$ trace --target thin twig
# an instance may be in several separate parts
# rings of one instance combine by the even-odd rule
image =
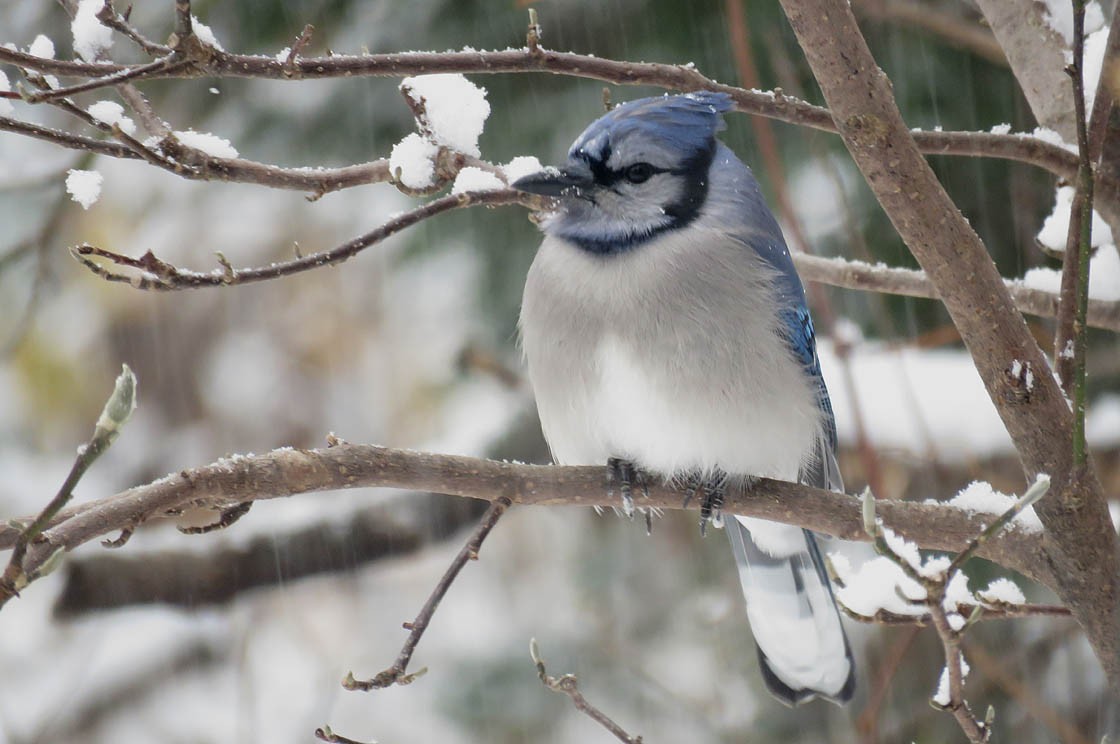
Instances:
[[[992,739],[991,709],[983,722],[975,717],[963,695],[964,663],[961,648],[961,639],[970,622],[977,620],[989,611],[998,612],[1021,610],[1027,606],[999,604],[956,605],[951,612],[959,618],[968,617],[969,622],[953,623],[946,605],[946,594],[949,584],[968,559],[988,541],[1004,530],[1022,511],[1039,500],[1050,489],[1049,477],[1040,476],[1028,491],[990,525],[976,535],[944,569],[933,572],[917,565],[894,549],[886,539],[882,523],[876,516],[876,501],[867,490],[861,499],[864,526],[878,553],[890,559],[908,578],[922,586],[927,615],[911,617],[910,622],[931,623],[936,630],[944,651],[947,695],[935,697],[933,704],[953,715],[962,730],[973,744],[984,744]],[[877,613],[889,621],[899,621],[903,617],[894,613]],[[849,614],[861,620],[875,620],[846,610]],[[966,609],[970,612],[966,617],[962,611]],[[1058,614],[1053,611],[1038,614]]]
[[[1069,608],[1058,605],[1036,604],[1006,604],[992,605],[982,603],[977,605],[969,604],[957,604],[958,613],[966,617],[974,617],[973,622],[1018,619],[1029,617],[1071,617]],[[893,626],[917,626],[924,627],[931,624],[932,618],[928,613],[920,614],[902,614],[880,609],[872,615],[863,615],[841,605],[844,614],[856,621],[869,624]]]
[[[1065,259],[1063,263],[1063,275],[1068,271],[1073,272],[1076,264],[1075,283],[1076,289],[1072,328],[1073,352],[1073,376],[1071,381],[1065,381],[1067,393],[1072,381],[1073,421],[1072,445],[1074,465],[1080,467],[1086,463],[1088,455],[1085,437],[1087,332],[1086,319],[1088,304],[1091,240],[1094,193],[1094,174],[1091,157],[1084,97],[1084,21],[1086,0],[1073,0],[1073,62],[1069,69],[1073,82],[1079,161],[1074,208],[1070,215],[1070,230]],[[1066,283],[1063,276],[1063,290]]]
[[[173,49],[181,49],[188,39],[194,35],[193,30],[191,6],[191,0],[175,0],[175,13],[176,21],[175,30],[169,45]]]
[[[435,215],[451,210],[478,205],[496,206],[525,202],[525,195],[510,190],[470,192],[451,195],[429,202],[333,249],[262,267],[230,270],[226,268],[203,273],[180,269],[159,259],[150,250],[137,259],[86,244],[71,249],[72,255],[95,274],[109,281],[127,283],[139,289],[167,291],[242,284],[279,278],[319,267],[337,264],[405,229]],[[104,257],[113,264],[138,270],[139,275],[116,272],[90,260],[88,256]]]
[[[1019,514],[1036,503],[1049,492],[1051,481],[1048,475],[1039,475],[1023,496],[1019,498],[1013,506],[1004,512],[970,542],[967,547],[956,555],[945,572],[947,581],[965,565],[987,541],[1007,527]]]
[[[191,64],[188,60],[177,58],[173,53],[152,62],[66,87],[50,88],[24,96],[24,101],[33,104],[45,102],[84,92],[150,77],[165,70],[173,70]]]
[[[328,726],[323,726],[315,730],[314,735],[319,739],[330,744],[368,744],[358,740],[352,739],[336,733]],[[372,742],[371,744],[376,744],[376,742]]]
[[[165,45],[156,43],[148,39],[132,26],[125,17],[115,11],[113,0],[105,0],[104,5],[97,15],[98,20],[107,27],[117,31],[137,44],[143,51],[152,56],[162,56],[172,52],[171,48]]]
[[[113,442],[130,416],[135,406],[136,381],[130,369],[125,364],[103,409],[90,439],[80,448],[70,471],[56,495],[32,521],[21,529],[6,568],[0,578],[0,608],[32,581],[45,573],[49,561],[54,559],[65,549],[60,547],[45,559],[29,570],[25,560],[29,546],[37,540],[72,498],[74,488],[88,469]]]
[[[306,24],[299,36],[297,37],[286,58],[285,64],[291,66],[300,55],[309,42],[314,31],[314,26],[310,24]]]
[[[642,744],[642,736],[632,736],[596,706],[589,702],[579,690],[577,676],[570,674],[565,674],[559,677],[555,677],[548,675],[543,659],[540,657],[536,639],[530,639],[530,655],[537,669],[539,679],[545,686],[551,690],[568,695],[576,709],[602,726],[618,739],[627,744]]]
[[[348,673],[342,684],[348,690],[368,690],[388,687],[395,684],[407,685],[426,672],[426,667],[414,673],[407,673],[407,668],[416,647],[431,621],[436,610],[452,584],[468,561],[477,559],[483,542],[512,502],[510,498],[502,496],[494,500],[463,547],[455,557],[414,620],[403,625],[410,631],[395,662],[390,667],[368,680],[356,680],[352,673]]]

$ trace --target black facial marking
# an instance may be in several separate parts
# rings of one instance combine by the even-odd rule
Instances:
[[[714,138],[705,149],[697,151],[678,168],[671,169],[661,168],[644,162],[633,164],[622,170],[611,170],[606,164],[612,151],[608,143],[597,158],[586,157],[586,161],[594,177],[596,187],[620,193],[619,181],[639,185],[660,173],[667,173],[683,178],[684,187],[678,200],[664,206],[663,212],[670,219],[664,224],[623,234],[610,235],[599,238],[569,234],[564,236],[584,250],[597,255],[615,255],[625,253],[640,246],[665,232],[685,227],[697,217],[706,199],[709,186],[707,175],[715,154],[716,144]],[[582,198],[594,202],[594,189]],[[631,177],[631,171],[636,168],[637,181]]]

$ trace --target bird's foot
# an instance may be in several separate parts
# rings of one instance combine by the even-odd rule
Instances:
[[[649,496],[647,480],[645,474],[630,461],[625,459],[612,457],[607,460],[609,482],[608,496],[614,498],[613,486],[617,481],[621,499],[621,508],[624,515],[632,519],[636,508],[633,499],[633,488],[636,484],[641,489],[647,500]],[[650,528],[649,519],[647,515],[647,530]]]
[[[701,535],[706,535],[707,524],[711,523],[716,528],[722,528],[723,524],[722,508],[729,478],[728,474],[720,470],[709,473],[694,472],[686,475],[681,479],[681,485],[687,492],[682,506],[687,507],[693,498],[698,498],[700,502],[700,519],[699,523]]]

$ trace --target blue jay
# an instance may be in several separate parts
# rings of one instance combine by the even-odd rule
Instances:
[[[644,473],[690,483],[706,494],[701,515],[717,512],[727,480],[766,476],[841,491],[833,413],[817,357],[813,328],[801,285],[779,227],[749,169],[716,136],[732,103],[725,94],[701,92],[643,99],[620,105],[591,124],[571,146],[566,164],[518,179],[514,189],[558,198],[540,222],[545,237],[527,276],[520,319],[521,341],[544,433],[556,462],[563,464],[613,464],[622,476],[624,500],[630,476]],[[791,706],[818,696],[840,704],[850,700],[855,686],[854,663],[816,541],[808,530],[737,516],[726,522],[766,685],[777,698]]]

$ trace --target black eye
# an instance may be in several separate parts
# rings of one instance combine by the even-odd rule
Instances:
[[[645,182],[654,174],[655,170],[651,164],[642,162],[627,167],[624,173],[625,177],[630,183],[637,184]]]

